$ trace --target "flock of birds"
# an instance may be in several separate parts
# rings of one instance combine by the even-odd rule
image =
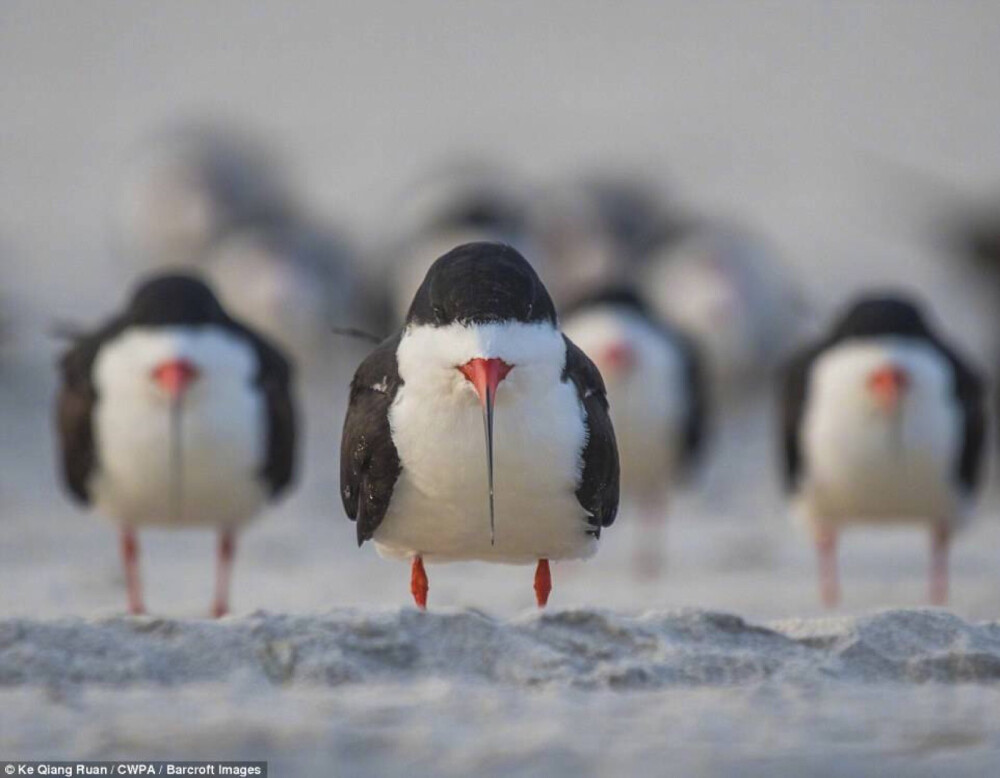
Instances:
[[[64,480],[72,496],[117,522],[131,612],[143,612],[137,531],[146,526],[216,528],[219,536],[214,616],[226,614],[237,533],[252,517],[294,485],[302,428],[296,382],[331,379],[315,369],[337,328],[346,333],[388,332],[354,370],[341,444],[341,497],[360,544],[372,540],[380,554],[410,562],[412,597],[424,609],[430,587],[424,563],[466,560],[533,565],[537,604],[545,607],[552,587],[551,561],[589,558],[625,500],[634,506],[644,537],[636,564],[646,576],[659,573],[659,532],[674,485],[699,465],[712,427],[725,422],[726,407],[749,390],[774,391],[769,378],[780,364],[780,442],[785,480],[797,513],[809,524],[818,549],[822,600],[832,606],[839,600],[835,553],[838,534],[853,523],[917,522],[932,535],[930,601],[946,602],[948,543],[967,518],[978,486],[987,424],[984,381],[973,366],[934,329],[918,303],[895,294],[873,294],[851,302],[818,341],[795,343],[798,302],[762,238],[738,226],[671,214],[654,191],[632,181],[605,177],[561,183],[529,198],[500,171],[466,164],[420,186],[397,210],[399,229],[362,263],[352,261],[350,243],[305,214],[265,152],[236,135],[190,128],[161,137],[128,181],[118,223],[121,248],[158,268],[140,283],[123,309],[91,332],[76,332],[62,359],[57,414]]]

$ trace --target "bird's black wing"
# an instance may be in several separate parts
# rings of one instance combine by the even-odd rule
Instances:
[[[595,528],[594,535],[599,536],[600,528],[610,526],[616,517],[619,503],[619,465],[618,452],[603,380],[596,366],[573,342],[563,335],[566,346],[566,360],[562,376],[563,381],[570,380],[574,384],[583,407],[587,438],[583,454],[583,471],[576,495],[580,503],[590,516],[589,521]]]
[[[356,521],[358,546],[371,538],[386,514],[397,478],[402,468],[391,434],[388,411],[401,384],[395,354],[401,338],[401,333],[377,347],[359,366],[352,381],[349,404],[343,431],[341,451],[341,495],[345,511],[350,519]]]
[[[686,470],[690,470],[697,462],[704,448],[709,420],[709,388],[703,358],[693,340],[679,332],[673,331],[670,335],[678,344],[684,359],[684,368],[689,401],[684,429],[681,465]]]
[[[99,335],[79,337],[60,359],[59,366],[62,380],[56,406],[56,423],[61,451],[61,471],[64,482],[70,494],[82,504],[89,504],[91,499],[87,489],[87,484],[96,465],[97,458],[93,432],[93,411],[97,397],[91,374],[93,364],[102,339]]]
[[[817,346],[800,351],[790,359],[784,369],[780,397],[780,431],[784,470],[784,481],[786,490],[792,491],[796,488],[802,468],[802,457],[800,449],[800,431],[805,408],[808,388],[809,374],[819,350]]]
[[[292,391],[293,367],[279,349],[264,338],[241,325],[237,325],[252,343],[258,357],[259,366],[256,382],[264,397],[267,423],[267,433],[265,459],[260,473],[267,483],[272,497],[278,496],[292,483],[296,472],[297,448],[297,415]]]
[[[975,490],[980,481],[986,432],[986,395],[985,382],[978,372],[957,353],[945,343],[938,341],[937,345],[952,366],[955,376],[955,392],[961,408],[963,429],[962,447],[956,469],[958,480],[962,487],[971,492]]]

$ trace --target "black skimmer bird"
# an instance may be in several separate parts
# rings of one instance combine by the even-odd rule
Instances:
[[[358,543],[373,540],[382,556],[412,560],[411,590],[418,607],[425,608],[428,586],[424,563],[469,560],[536,565],[535,588],[539,608],[546,604],[551,587],[549,560],[586,558],[594,553],[602,529],[614,522],[619,500],[619,462],[603,381],[592,361],[558,330],[554,304],[532,267],[515,249],[498,243],[472,243],[455,248],[434,263],[415,296],[402,330],[374,350],[354,374],[341,449],[341,493],[347,515],[356,522]]]
[[[63,475],[69,491],[79,502],[95,508],[119,524],[130,611],[140,614],[144,609],[139,575],[137,531],[143,527],[213,527],[219,530],[217,589],[212,612],[219,617],[228,611],[228,589],[237,531],[269,501],[289,489],[295,470],[296,430],[291,368],[281,353],[253,331],[229,317],[205,283],[186,275],[159,275],[140,285],[125,310],[91,334],[81,336],[61,359],[62,384],[57,409]]]
[[[932,539],[930,600],[942,605],[947,599],[947,556],[950,539],[967,518],[979,479],[985,429],[984,385],[974,369],[929,326],[919,306],[901,296],[868,297],[855,303],[820,342],[802,351],[788,365],[783,391],[782,428],[786,485],[796,499],[798,512],[813,530],[819,556],[822,600],[830,607],[839,601],[836,567],[836,542],[839,531],[855,522],[881,524],[905,521],[918,522],[929,527]]]
[[[636,569],[643,577],[657,577],[662,567],[662,542],[658,534],[666,513],[670,487],[680,474],[691,470],[704,442],[708,399],[699,354],[690,339],[658,319],[631,288],[617,287],[590,294],[562,312],[562,330],[595,362],[605,381],[619,450],[622,494],[646,521],[644,531],[637,536]]]
[[[793,336],[803,317],[804,307],[786,269],[781,266],[772,247],[758,235],[744,228],[724,223],[695,223],[670,234],[646,255],[638,274],[639,281],[658,315],[679,327],[695,339],[705,356],[714,387],[720,399],[745,397],[747,387],[761,384],[794,348]]]

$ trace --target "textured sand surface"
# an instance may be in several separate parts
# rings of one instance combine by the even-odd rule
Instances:
[[[307,775],[334,764],[338,775],[487,772],[492,775],[651,773],[728,775],[815,774],[985,774],[1000,754],[1000,623],[971,624],[940,610],[889,611],[864,617],[782,621],[758,627],[729,614],[694,611],[626,617],[598,611],[564,611],[500,621],[472,611],[424,614],[410,610],[377,612],[337,611],[316,618],[258,614],[217,623],[119,617],[100,620],[6,620],[0,627],[0,750],[24,758],[186,757],[267,759],[278,775]]]

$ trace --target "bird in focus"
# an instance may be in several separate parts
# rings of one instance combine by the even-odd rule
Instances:
[[[475,560],[536,566],[534,585],[538,607],[546,605],[551,588],[550,560],[582,559],[594,554],[602,529],[613,524],[619,505],[619,459],[603,381],[595,365],[559,331],[552,299],[530,264],[513,247],[480,241],[455,248],[434,262],[416,293],[402,329],[375,349],[355,372],[343,433],[341,455],[341,494],[347,516],[356,522],[358,544],[373,540],[380,555],[411,561],[411,591],[418,607],[426,607],[429,584],[424,563]]]

